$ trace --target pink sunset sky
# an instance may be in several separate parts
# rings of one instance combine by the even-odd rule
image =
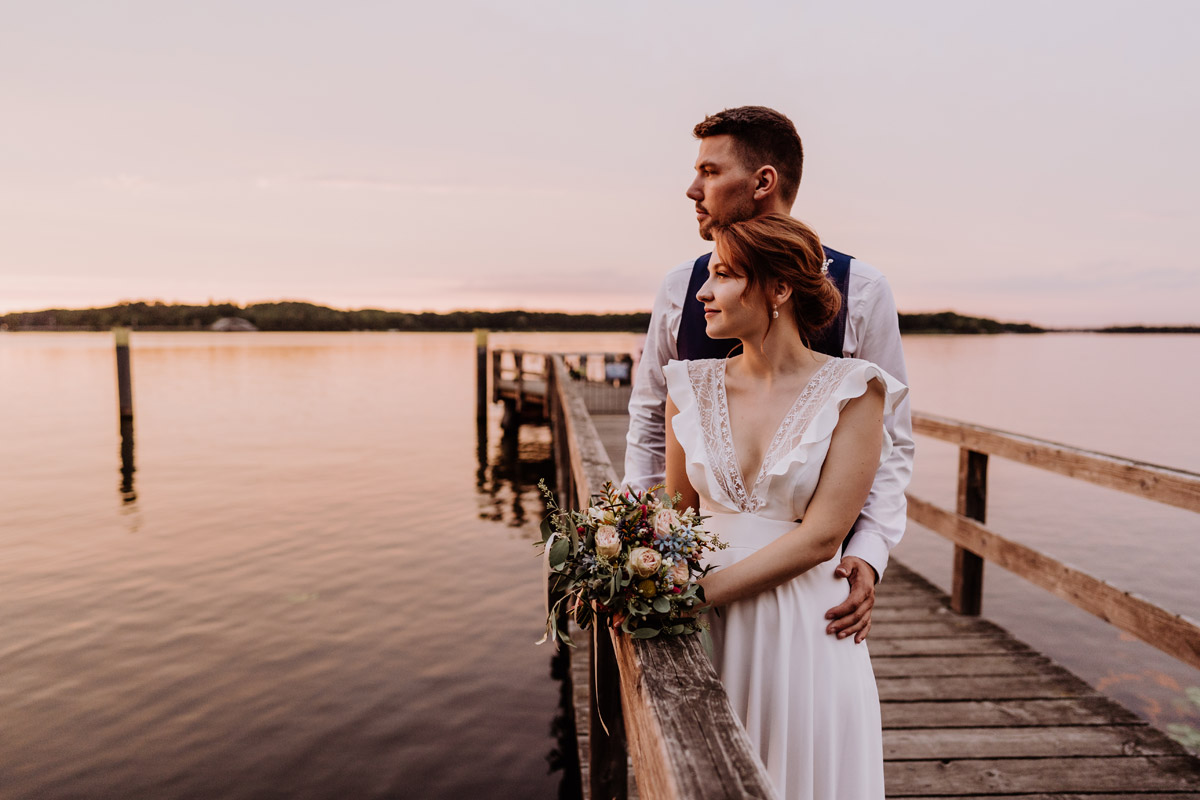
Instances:
[[[767,104],[792,116],[805,142],[807,162],[795,214],[813,225],[827,243],[872,263],[889,277],[901,311],[943,310],[1051,325],[1200,324],[1200,277],[1194,239],[1200,223],[1200,47],[1200,4],[1187,0],[1144,3],[1097,0],[945,0],[757,3],[673,2],[465,2],[461,3],[261,2],[26,2],[8,9],[0,36],[0,78],[5,120],[0,133],[0,311],[103,305],[138,299],[188,302],[302,299],[343,308],[648,310],[662,274],[709,247],[696,234],[692,203],[684,195],[697,149],[689,131],[706,113],[741,104]]]

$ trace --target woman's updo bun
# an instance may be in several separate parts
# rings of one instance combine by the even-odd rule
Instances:
[[[788,306],[806,346],[810,346],[820,332],[836,318],[842,302],[840,293],[823,269],[825,255],[816,233],[805,224],[787,215],[769,214],[721,226],[715,232],[715,238],[731,267],[743,273],[747,280],[747,291],[757,288],[765,290],[777,281],[791,287],[792,293]],[[770,319],[771,309],[764,293],[764,309]]]

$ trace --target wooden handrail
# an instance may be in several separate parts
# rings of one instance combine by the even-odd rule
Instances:
[[[1010,540],[963,516],[951,512],[908,494],[908,518],[934,531],[967,550],[1020,576],[1189,665],[1200,668],[1200,626],[1189,618],[1168,611],[1132,593],[1124,591],[1025,545]]]
[[[987,455],[995,455],[1188,510],[1200,511],[1200,475],[924,414],[913,413],[914,432],[961,445],[957,514],[909,494],[907,517],[955,543],[952,607],[963,614],[980,614],[983,561],[991,561],[1189,665],[1200,668],[1200,624],[1172,612],[984,527],[987,490],[986,479]]]
[[[720,681],[696,636],[635,640],[607,629],[594,638],[593,687],[604,684],[601,656],[610,645],[619,666],[620,715],[614,720],[612,698],[594,697],[592,703],[608,710],[601,715],[613,737],[594,727],[591,732],[593,798],[624,797],[624,787],[612,784],[623,776],[623,766],[596,764],[595,751],[623,738],[614,726],[622,722],[640,796],[646,800],[715,800],[726,798],[776,798],[771,782],[746,732],[734,714]],[[557,461],[568,461],[575,504],[582,505],[608,481],[617,482],[616,474],[576,383],[569,379],[565,361],[557,354],[550,356],[549,395]],[[611,760],[625,753],[600,753]]]
[[[913,432],[956,444],[971,451],[990,454],[1188,510],[1200,512],[1200,474],[1146,463],[926,414],[913,413]]]

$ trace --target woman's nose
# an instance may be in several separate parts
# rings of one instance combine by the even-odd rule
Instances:
[[[696,294],[696,298],[699,302],[704,303],[713,298],[713,295],[710,286],[711,278],[708,278],[702,285]]]

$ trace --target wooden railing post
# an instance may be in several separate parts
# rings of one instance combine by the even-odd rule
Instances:
[[[591,665],[591,697],[589,729],[590,759],[590,797],[623,800],[627,797],[628,778],[627,773],[627,756],[621,700],[620,674],[608,626],[601,620],[592,628]]]
[[[988,455],[963,447],[960,451],[957,497],[957,513],[983,524],[986,520],[987,471]],[[978,555],[956,544],[954,549],[951,606],[956,612],[965,615],[977,615],[981,614],[984,560]]]

